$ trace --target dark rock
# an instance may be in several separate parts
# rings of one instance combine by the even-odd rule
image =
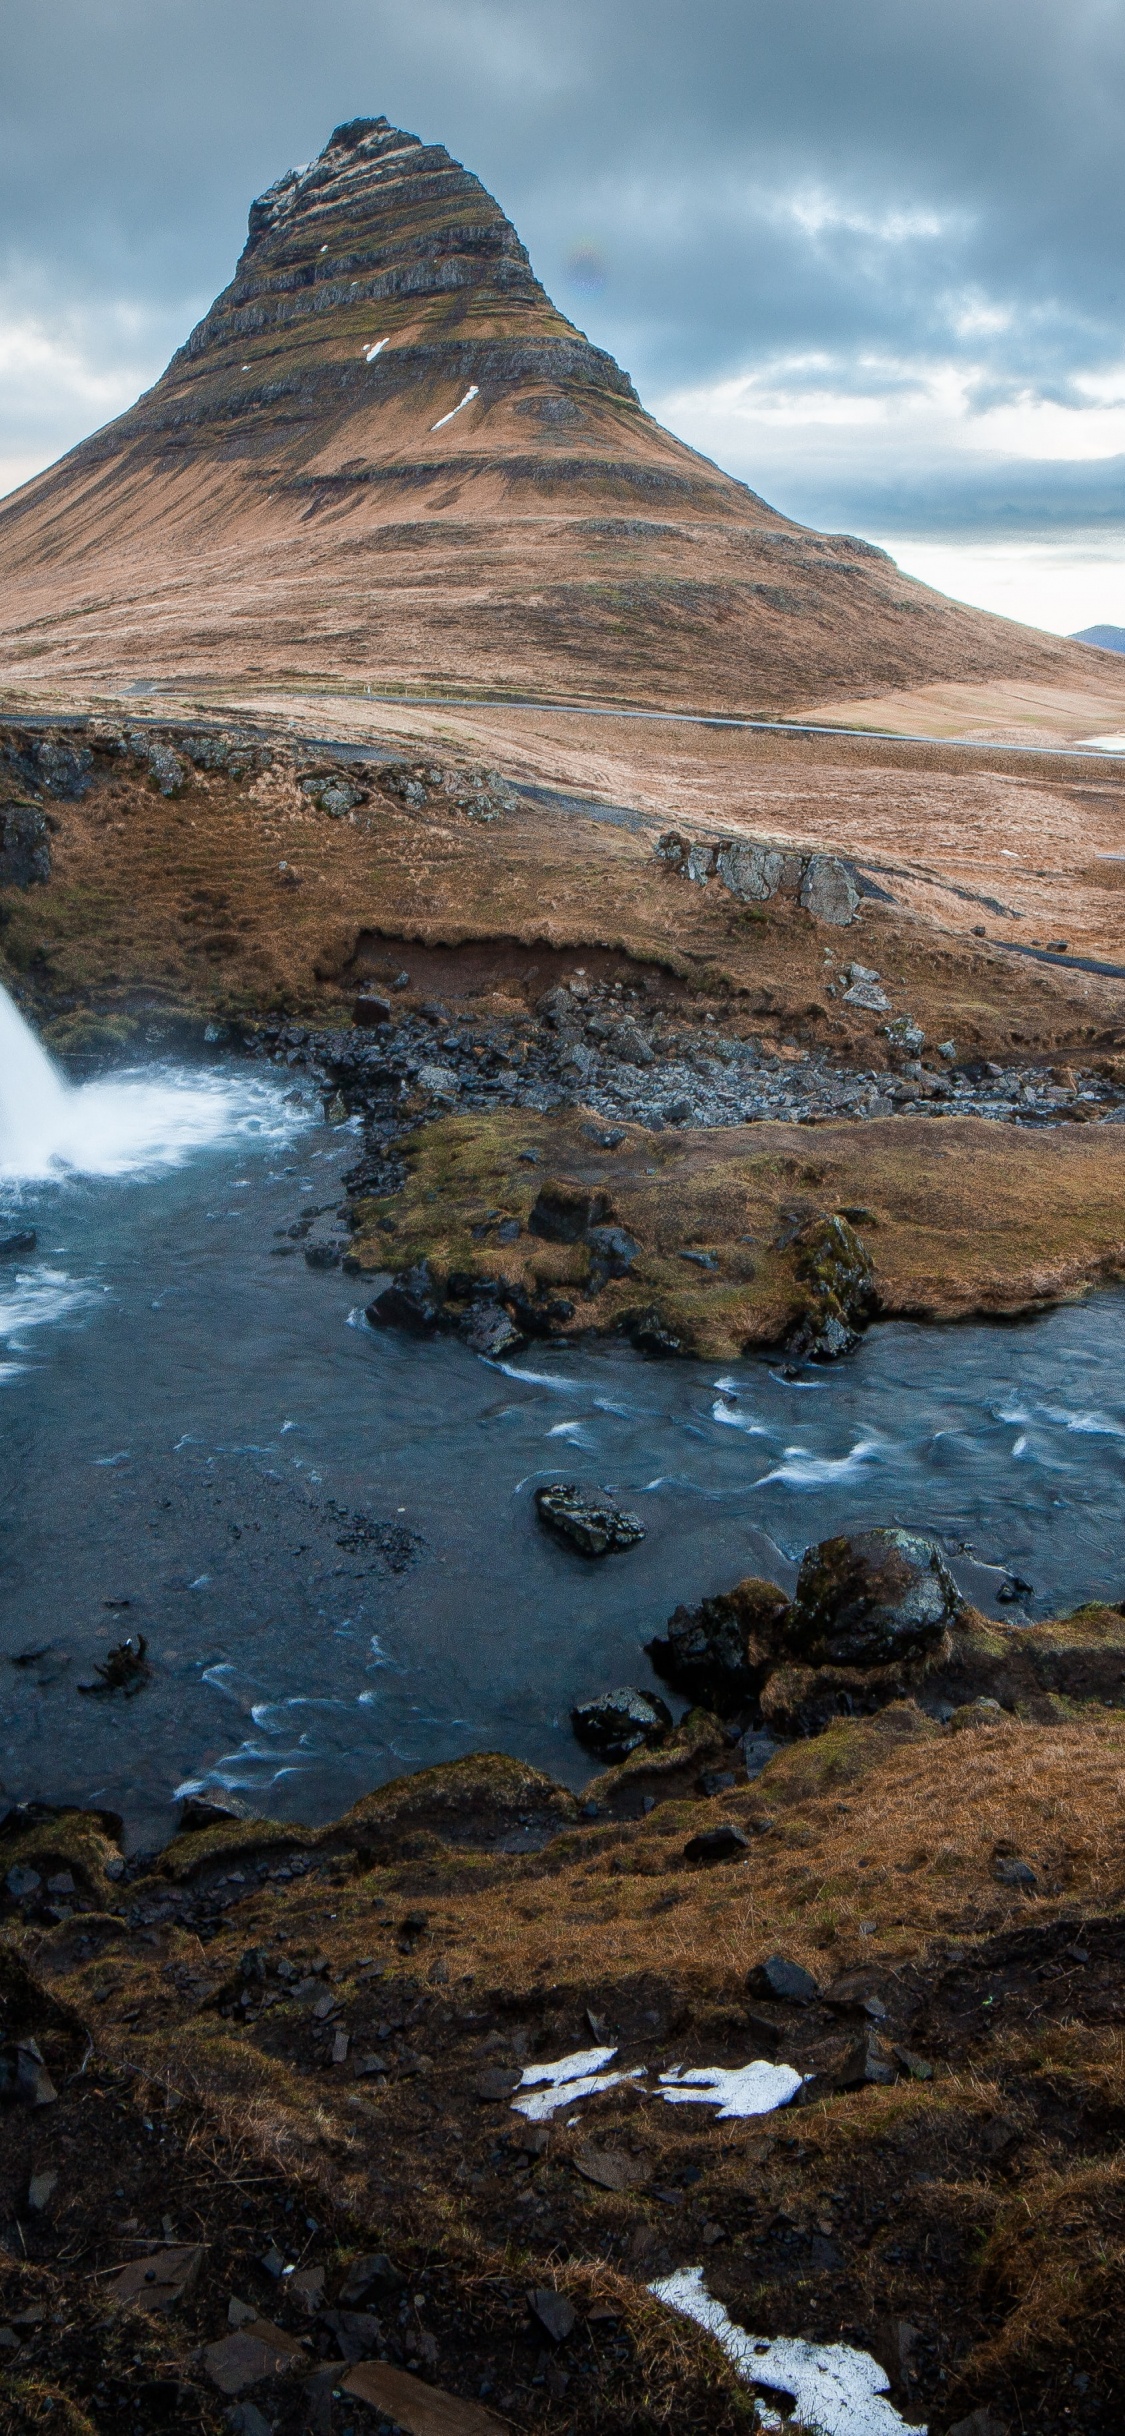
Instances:
[[[625,1550],[639,1543],[646,1534],[638,1516],[622,1511],[604,1491],[586,1488],[576,1482],[542,1487],[535,1492],[536,1511],[542,1524],[586,1556],[598,1558],[614,1550]]]
[[[934,1650],[963,1609],[961,1597],[935,1542],[899,1527],[873,1529],[828,1540],[806,1550],[786,1625],[786,1638],[793,1653],[816,1662],[863,1668],[887,1665]]]
[[[666,1325],[657,1309],[651,1307],[643,1312],[627,1314],[622,1322],[623,1329],[637,1350],[652,1358],[667,1358],[681,1354],[683,1350],[682,1340],[675,1336]]]
[[[47,825],[44,815],[36,805],[18,802],[0,804],[0,885],[24,888],[50,880],[51,866]]]
[[[703,1796],[708,1799],[716,1798],[720,1793],[731,1790],[738,1781],[731,1770],[706,1770],[698,1778],[698,1789]]]
[[[757,2045],[775,2048],[781,2045],[785,2035],[785,2027],[775,2019],[750,2008],[744,2016],[746,2030]]]
[[[702,1832],[689,1839],[683,1849],[683,1858],[689,1862],[710,1865],[739,1858],[749,1850],[749,1838],[732,1823]]]
[[[815,2002],[820,1994],[819,1983],[805,1967],[779,1954],[775,1954],[751,1970],[747,1977],[747,1988],[751,1994],[803,2006]]]
[[[190,1796],[180,1805],[179,1832],[189,1834],[251,1818],[256,1815],[238,1796],[225,1793],[221,1796]]]
[[[885,2052],[876,2032],[871,2029],[862,2034],[837,2064],[832,2067],[828,2077],[838,2090],[849,2090],[867,2085],[886,2086],[891,2084],[898,2078],[896,2064]]]
[[[479,2075],[474,2084],[474,2095],[482,2102],[498,2103],[506,2100],[519,2085],[523,2074],[518,2070],[494,2067]]]
[[[1004,1885],[1024,1890],[1029,1893],[1037,1890],[1039,1881],[1035,1872],[1026,1861],[1018,1858],[998,1858],[994,1863],[994,1875],[998,1882]]]
[[[614,1225],[596,1225],[588,1230],[586,1238],[590,1248],[591,1260],[591,1283],[599,1286],[609,1278],[621,1278],[628,1275],[637,1257],[639,1246],[624,1228]]]
[[[366,1308],[365,1316],[371,1324],[397,1326],[418,1334],[428,1333],[437,1327],[443,1315],[443,1294],[431,1271],[428,1260],[423,1259],[412,1268],[393,1280]]]
[[[798,1318],[786,1342],[786,1350],[797,1359],[824,1361],[836,1359],[853,1349],[877,1308],[873,1262],[865,1246],[845,1217],[821,1215],[806,1221],[797,1236],[796,1274],[801,1296]]]
[[[782,1747],[782,1743],[767,1730],[751,1730],[742,1739],[742,1751],[747,1779],[752,1781],[757,1778]]]
[[[353,1021],[356,1026],[364,1028],[380,1028],[391,1022],[391,1009],[388,1000],[376,995],[365,994],[356,998],[353,1007]]]
[[[496,1239],[498,1243],[508,1244],[518,1241],[522,1232],[521,1222],[517,1217],[511,1216],[502,1219],[496,1229]]]
[[[27,2037],[22,2039],[6,2041],[0,2047],[0,2103],[20,2103],[37,2108],[56,2102],[58,2093],[35,2039]]]
[[[528,2308],[540,2326],[555,2344],[563,2342],[571,2334],[577,2321],[574,2306],[566,2295],[550,2288],[531,2290],[527,2295]]]
[[[672,1728],[671,1712],[661,1698],[634,1687],[621,1687],[573,1707],[570,1718],[576,1738],[592,1751],[615,1760],[624,1758],[643,1745],[654,1745],[663,1741]]]
[[[340,2304],[346,2308],[356,2308],[373,2299],[387,2300],[397,2295],[403,2289],[404,2279],[384,2252],[362,2256],[354,2261],[338,2296]]]
[[[729,1592],[704,1600],[698,1608],[678,1607],[669,1621],[666,1636],[651,1641],[647,1651],[658,1671],[684,1693],[724,1716],[738,1712],[753,1698],[778,1653],[789,1607],[785,1594],[774,1584],[749,1576]]]
[[[584,1240],[591,1228],[603,1226],[612,1216],[608,1195],[601,1191],[556,1183],[543,1186],[529,1215],[528,1228],[530,1233],[546,1241],[571,1244]]]
[[[929,2061],[904,2045],[897,2044],[891,2049],[895,2059],[908,2076],[921,2082],[926,2082],[933,2079],[933,2066]]]
[[[666,1103],[661,1113],[666,1123],[673,1125],[690,1125],[693,1113],[693,1103],[688,1097],[678,1096]]]
[[[458,1322],[458,1333],[472,1351],[486,1358],[496,1359],[523,1347],[526,1337],[506,1310],[496,1305],[478,1303]]]
[[[384,2333],[379,2318],[371,2312],[358,2309],[335,2308],[319,2311],[317,2322],[335,2337],[341,2357],[353,2365],[373,2355]]]

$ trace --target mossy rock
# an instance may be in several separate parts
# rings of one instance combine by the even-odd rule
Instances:
[[[260,1859],[269,1854],[316,1851],[326,1832],[255,1817],[247,1820],[234,1820],[174,1837],[157,1858],[153,1875],[185,1882],[205,1868],[249,1858]],[[138,1881],[139,1887],[151,1881]]]
[[[50,1877],[69,1871],[80,1897],[107,1911],[113,1904],[113,1876],[120,1874],[121,1856],[120,1840],[121,1822],[115,1814],[75,1809],[46,1810],[46,1806],[28,1804],[26,1825],[17,1806],[0,1829],[0,1886],[14,1867],[34,1871],[45,1884]]]
[[[356,1803],[328,1834],[334,1843],[345,1842],[363,1854],[396,1857],[404,1837],[429,1831],[448,1842],[491,1843],[523,1824],[552,1831],[576,1820],[579,1811],[575,1795],[538,1770],[505,1754],[481,1753],[389,1781]]]
[[[640,1748],[620,1764],[595,1777],[584,1789],[584,1799],[612,1811],[640,1812],[646,1795],[664,1802],[685,1791],[685,1780],[693,1780],[704,1766],[730,1760],[731,1748],[721,1721],[704,1709],[691,1709],[659,1749]]]

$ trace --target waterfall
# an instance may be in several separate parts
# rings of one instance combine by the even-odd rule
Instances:
[[[216,1069],[188,1072],[153,1065],[74,1086],[67,1082],[5,990],[0,985],[0,1184],[18,1184],[71,1174],[122,1176],[181,1164],[191,1153],[244,1136],[266,1141],[288,1139],[306,1118],[305,1113],[283,1106],[277,1084],[249,1070]]]

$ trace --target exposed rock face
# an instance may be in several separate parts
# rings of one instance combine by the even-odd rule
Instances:
[[[677,1607],[669,1622],[665,1636],[648,1644],[648,1653],[659,1672],[682,1692],[722,1715],[732,1715],[747,1707],[779,1649],[789,1605],[784,1593],[774,1584],[749,1576],[732,1590],[704,1600],[698,1608]]]
[[[937,1647],[964,1604],[937,1546],[922,1536],[897,1527],[873,1529],[827,1540],[805,1551],[786,1629],[791,1652],[811,1661],[847,1668],[874,1668],[919,1656]]]
[[[48,832],[43,813],[35,804],[17,803],[0,804],[0,886],[14,885],[22,888],[49,881],[51,868]]]
[[[309,167],[287,172],[254,205],[236,274],[152,389],[131,409],[5,503],[0,515],[0,645],[7,674],[122,679],[134,674],[236,678],[302,673],[517,685],[537,692],[751,710],[950,677],[1062,675],[1088,667],[1088,651],[949,604],[900,573],[884,553],[848,536],[820,536],[789,522],[644,415],[627,374],[551,305],[501,207],[449,153],[375,117],[342,124]]]

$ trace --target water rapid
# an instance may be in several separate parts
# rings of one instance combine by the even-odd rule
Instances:
[[[6,993],[0,986],[0,1184],[11,1186],[68,1176],[121,1177],[176,1166],[204,1148],[269,1126],[274,1094],[267,1112],[259,1079],[226,1071],[194,1072],[152,1065],[71,1086]]]

